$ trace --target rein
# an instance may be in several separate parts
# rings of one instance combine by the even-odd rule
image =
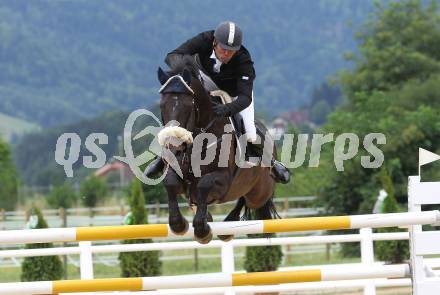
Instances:
[[[195,121],[198,123],[200,118],[200,108],[197,100],[195,96],[195,92],[186,82],[181,75],[174,75],[169,78],[162,86],[159,90],[161,94],[169,84],[173,80],[177,78],[192,95],[193,103],[194,107],[193,109]],[[190,164],[191,154],[193,150],[193,143],[189,143],[183,152],[181,160],[183,165],[188,165],[188,172],[183,174],[185,182],[187,182],[189,189],[191,181],[194,177],[194,175]],[[205,127],[194,127],[193,134],[194,139],[198,135],[208,132],[214,125],[219,117],[215,117],[211,119]],[[201,149],[193,152],[198,152],[202,153],[222,141],[221,135],[216,141]]]
[[[218,118],[219,117],[214,117],[207,125],[207,126],[203,128],[204,127],[200,128],[196,127],[194,131],[197,135],[199,134],[206,133],[212,126]]]

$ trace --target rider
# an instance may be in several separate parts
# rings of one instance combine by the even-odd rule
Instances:
[[[184,56],[198,54],[202,67],[207,72],[201,73],[205,81],[205,87],[207,82],[227,92],[230,96],[235,98],[234,102],[223,104],[217,104],[213,105],[213,110],[216,116],[225,117],[233,116],[238,113],[242,116],[246,134],[247,141],[252,144],[257,138],[256,129],[254,121],[253,86],[253,82],[255,78],[255,72],[250,54],[242,44],[242,31],[234,22],[226,21],[219,24],[215,30],[203,32],[188,40],[174,50],[167,54],[165,62],[172,68],[181,61]],[[274,177],[277,182],[286,183],[290,180],[290,174],[289,170],[276,160],[272,159],[272,166]],[[160,158],[158,158],[149,165],[146,170],[146,174],[149,178],[162,170],[164,166]],[[253,151],[260,153],[256,156],[262,156],[262,149],[255,148]]]

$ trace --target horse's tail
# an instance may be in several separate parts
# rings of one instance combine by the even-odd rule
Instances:
[[[272,195],[266,202],[262,207],[256,209],[252,209],[246,206],[247,205],[243,206],[245,207],[244,213],[241,217],[241,220],[256,220],[277,219],[281,219],[281,217],[277,212],[275,204],[273,200],[274,199],[274,195],[272,193]]]
[[[281,217],[278,213],[276,209],[276,208],[273,198],[274,200],[274,195],[272,195],[270,199],[267,201],[265,205],[269,211],[269,213],[271,217],[270,219],[281,219]]]

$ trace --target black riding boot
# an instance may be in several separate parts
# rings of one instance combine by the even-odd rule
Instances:
[[[163,162],[161,157],[156,157],[147,167],[145,170],[144,175],[145,175],[150,178],[152,178],[153,177],[164,169],[164,162]]]
[[[272,157],[271,163],[272,169],[272,173],[271,174],[275,181],[281,183],[285,184],[289,182],[290,180],[290,171],[280,162],[273,158]],[[246,160],[250,157],[257,157],[261,159],[263,155],[263,150],[262,145],[249,143],[248,144],[246,151]]]

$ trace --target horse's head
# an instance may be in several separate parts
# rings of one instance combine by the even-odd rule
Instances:
[[[178,122],[180,127],[186,129],[191,132],[196,127],[196,114],[197,108],[194,95],[194,91],[191,87],[191,74],[188,70],[184,70],[181,74],[172,75],[163,71],[160,67],[158,70],[158,77],[161,84],[162,85],[159,91],[161,95],[160,106],[163,122],[165,125],[174,120]]]
[[[198,70],[182,63],[182,67],[178,70],[174,70],[171,74],[164,71],[160,68],[158,70],[158,78],[162,86],[159,91],[161,95],[160,106],[163,123],[166,125],[172,125],[173,128],[169,127],[165,128],[159,136],[159,141],[164,142],[166,138],[172,137],[176,139],[181,140],[183,144],[181,148],[186,144],[191,143],[192,139],[192,134],[199,128],[203,128],[210,120],[212,116],[212,109],[209,97],[197,76]]]

